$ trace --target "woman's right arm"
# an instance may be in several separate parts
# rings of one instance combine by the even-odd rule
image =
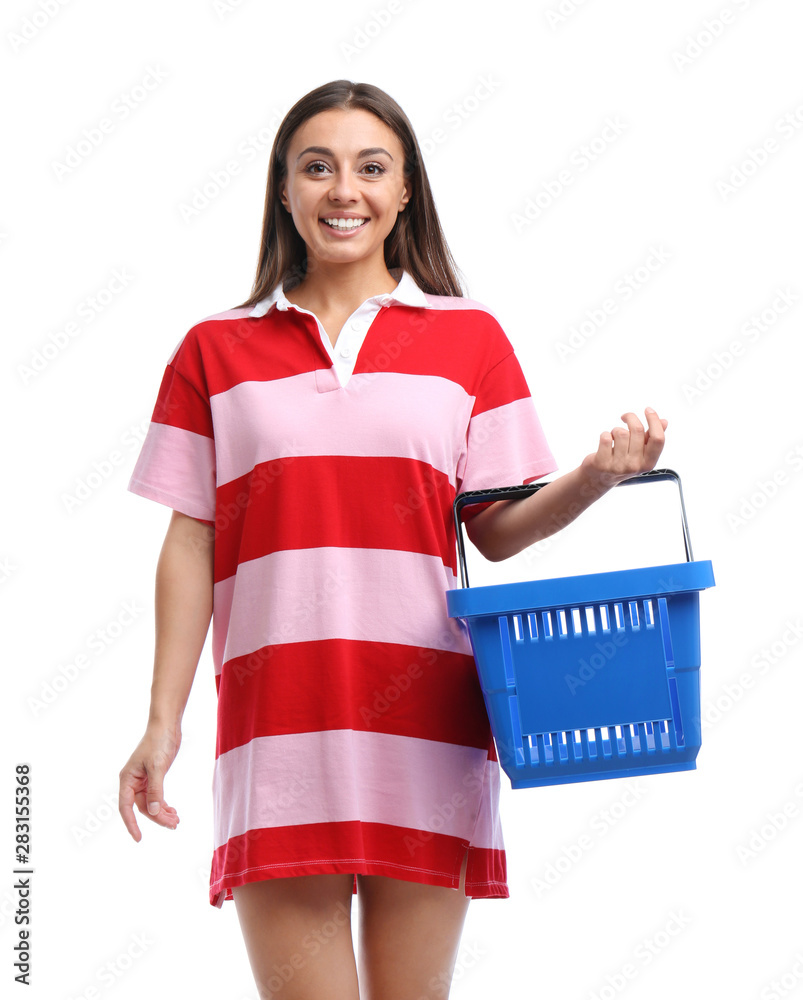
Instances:
[[[119,810],[127,829],[137,843],[142,838],[132,806],[160,825],[175,829],[179,820],[175,809],[163,800],[163,780],[177,753],[181,742],[181,721],[212,616],[213,596],[214,529],[187,515],[174,510],[157,564],[155,591],[155,653],[149,717],[145,733],[136,749],[120,772]]]

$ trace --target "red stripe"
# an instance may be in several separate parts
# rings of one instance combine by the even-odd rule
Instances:
[[[530,392],[517,357],[511,348],[510,353],[484,376],[479,392],[473,394],[477,397],[471,416],[499,407],[522,398],[530,397]]]
[[[465,654],[389,643],[331,639],[266,646],[252,654],[228,661],[215,679],[218,692],[218,729],[216,757],[257,737],[346,729],[414,737],[489,750],[490,760],[495,757],[489,722],[473,656]]]
[[[164,371],[152,417],[153,422],[167,424],[186,429],[213,439],[214,433],[210,409],[207,402],[182,374],[169,364]]]
[[[231,888],[268,878],[327,873],[355,873],[353,891],[356,891],[356,874],[389,876],[419,883],[458,888],[460,865],[466,844],[460,839],[433,832],[419,831],[390,825],[354,821],[257,829],[231,839],[214,852],[210,880],[210,903],[215,906],[218,895],[225,892],[225,899],[233,899]],[[471,848],[466,875],[466,891],[478,897],[508,897],[505,851]]]
[[[264,381],[289,377],[305,372],[332,367],[331,359],[325,349],[313,321],[311,330],[300,314],[293,311],[281,312],[275,310],[266,317],[216,320],[212,318],[202,321],[188,331],[178,348],[172,362],[193,384],[205,386],[209,396],[225,391],[245,380]]]
[[[477,898],[509,898],[509,893],[507,882],[506,852],[500,849],[478,848],[472,847],[469,852],[465,886],[467,895]]]
[[[512,345],[496,319],[483,309],[429,309],[396,305],[380,310],[371,324],[357,358],[354,373],[389,371],[446,378],[461,385],[469,395],[477,395],[481,374],[492,369],[512,351]],[[283,312],[274,309],[263,317],[201,321],[186,334],[172,362],[197,387],[205,386],[210,395],[225,391],[246,379],[265,381],[332,367],[331,358],[325,350],[314,318],[291,309]]]
[[[259,465],[251,472],[220,487],[217,491],[215,582],[233,576],[239,563],[281,550],[329,546],[394,549],[437,556],[456,574],[454,525],[451,510],[455,490],[447,476],[425,462],[406,458],[336,456],[292,456]],[[432,498],[439,495],[441,512],[434,520]],[[273,486],[281,478],[281,490]]]

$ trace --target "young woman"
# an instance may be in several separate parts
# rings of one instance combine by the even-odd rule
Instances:
[[[445,593],[455,585],[456,559],[452,504],[456,492],[532,481],[556,469],[513,348],[489,308],[462,296],[412,126],[397,103],[377,87],[340,80],[318,87],[293,106],[277,133],[270,161],[260,257],[252,295],[245,303],[199,322],[182,338],[166,366],[150,428],[128,489],[174,508],[156,575],[156,645],[150,716],[144,736],[120,774],[120,813],[135,842],[141,838],[132,806],[159,825],[175,829],[179,815],[164,799],[163,780],[181,744],[181,720],[211,617],[218,707],[210,903],[234,900],[260,997],[407,1000],[448,994],[469,898],[508,897],[504,847],[498,813],[500,771],[465,628],[446,614]],[[575,469],[526,499],[473,506],[464,518],[470,539],[488,559],[502,560],[555,531],[618,482],[656,466],[667,421],[647,409],[647,428],[630,412]],[[352,894],[360,903],[359,977],[351,930]]]

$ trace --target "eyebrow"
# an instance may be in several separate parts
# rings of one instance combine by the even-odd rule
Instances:
[[[301,157],[307,153],[314,153],[333,157],[335,155],[331,149],[319,146],[309,146],[298,155],[296,162],[301,159]],[[393,158],[389,152],[381,147],[371,147],[361,150],[357,155],[358,159],[366,156],[370,156],[380,154],[386,154],[392,162]]]

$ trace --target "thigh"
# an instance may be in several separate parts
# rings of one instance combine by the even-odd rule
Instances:
[[[463,862],[459,890],[416,883],[380,876],[357,876],[360,912],[359,975],[362,1000],[412,1000],[448,997],[454,967],[470,898],[465,895],[466,854]]]
[[[359,996],[351,923],[353,875],[340,873],[268,879],[233,888],[232,893],[252,970],[261,1000],[277,996],[284,1000],[317,1000],[328,996],[342,1000],[358,1000]]]

